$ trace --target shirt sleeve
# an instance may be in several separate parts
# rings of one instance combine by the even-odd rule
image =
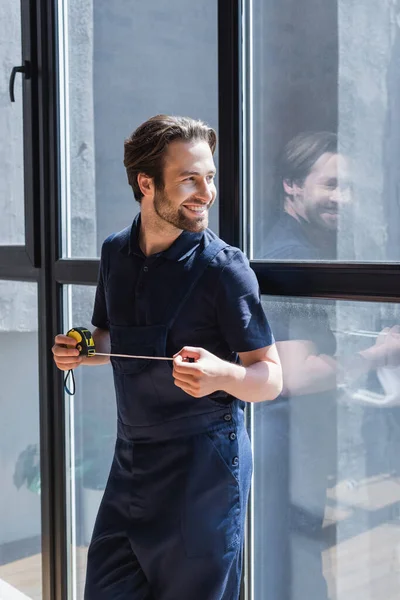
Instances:
[[[231,351],[236,353],[252,351],[274,344],[274,338],[262,306],[257,278],[254,272],[250,267],[247,259],[239,249],[224,268],[220,276],[216,302],[217,317],[220,330]]]
[[[109,323],[107,309],[105,286],[106,273],[107,271],[106,267],[107,263],[106,254],[106,242],[104,242],[102,247],[98,281],[97,285],[92,318],[92,326],[109,330]]]
[[[278,342],[283,341],[304,340],[313,342],[315,345],[319,354],[323,354],[334,355],[336,350],[336,341],[330,325],[329,315],[329,311],[331,304],[327,301],[323,302],[299,298],[295,299],[283,298],[276,300],[273,298],[269,298],[263,302],[265,309],[268,313],[270,322],[273,329],[275,338]]]

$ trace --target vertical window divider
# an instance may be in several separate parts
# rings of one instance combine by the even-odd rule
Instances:
[[[55,334],[60,331],[62,310],[61,286],[55,278],[56,264],[60,251],[59,212],[58,136],[57,117],[57,51],[55,42],[57,33],[57,5],[51,0],[35,3],[37,35],[38,80],[37,91],[38,125],[38,156],[40,215],[40,240],[42,261],[39,280],[39,344],[40,400],[41,462],[42,484],[42,548],[43,596],[45,600],[67,600],[66,496],[65,427],[64,401],[61,378],[52,360],[51,350]]]

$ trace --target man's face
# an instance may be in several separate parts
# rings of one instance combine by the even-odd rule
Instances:
[[[216,190],[214,179],[216,170],[211,150],[207,142],[203,141],[184,142],[178,141],[170,143],[165,158],[163,175],[164,179],[164,188],[154,192],[154,208],[158,216],[163,220],[179,229],[194,232],[203,231],[208,225],[208,212],[216,197]]]
[[[303,184],[293,184],[291,205],[295,213],[317,228],[334,231],[338,228],[339,213],[351,200],[346,160],[340,154],[324,153],[316,162]]]

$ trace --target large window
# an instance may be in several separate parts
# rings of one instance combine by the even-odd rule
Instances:
[[[245,250],[259,279],[264,306],[275,333],[284,368],[284,391],[277,401],[247,408],[254,453],[254,473],[241,600],[395,600],[400,589],[399,568],[399,335],[400,313],[399,90],[400,14],[397,1],[229,0],[121,2],[74,0],[4,1],[0,9],[2,92],[0,168],[0,336],[2,340],[0,423],[0,597],[39,600],[81,600],[83,593],[87,549],[112,456],[115,431],[115,400],[110,366],[76,370],[76,396],[64,395],[62,374],[55,368],[50,350],[55,334],[74,326],[90,326],[101,244],[108,235],[129,225],[139,208],[128,185],[123,162],[123,140],[145,119],[160,112],[201,118],[219,131],[217,155],[219,202],[210,215],[210,226],[229,243]],[[18,67],[14,85],[15,103],[11,103],[7,87],[13,67]]]
[[[399,57],[400,32],[398,22],[398,8],[389,0],[377,3],[336,1],[324,3],[313,0],[254,0],[246,4],[254,11],[250,16],[251,38],[248,42],[249,62],[249,131],[251,150],[250,178],[252,199],[250,252],[254,258],[274,260],[329,260],[367,262],[400,261],[400,223],[398,151],[400,146],[398,111],[400,89],[397,68]]]

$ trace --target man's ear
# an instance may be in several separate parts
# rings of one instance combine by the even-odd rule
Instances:
[[[295,181],[284,179],[283,182],[283,186],[285,194],[285,195],[293,197],[301,188]]]
[[[293,182],[290,180],[284,179],[283,181],[283,185],[284,191],[286,195],[292,196],[294,192],[293,186]]]
[[[138,185],[144,197],[152,196],[154,193],[154,183],[153,178],[150,177],[144,173],[139,173],[137,177],[137,179]]]

